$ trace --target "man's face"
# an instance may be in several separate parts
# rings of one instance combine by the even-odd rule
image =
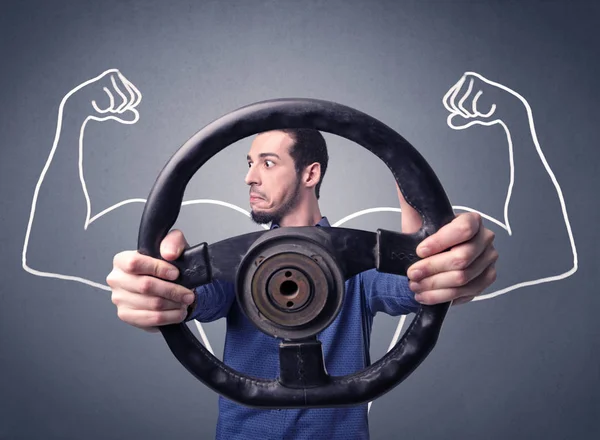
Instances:
[[[256,223],[265,224],[273,222],[277,223],[296,206],[300,195],[300,180],[296,172],[293,159],[288,152],[294,141],[285,133],[278,131],[272,131],[259,134],[255,139],[247,156],[249,168],[245,181],[250,187],[250,202],[252,218]]]

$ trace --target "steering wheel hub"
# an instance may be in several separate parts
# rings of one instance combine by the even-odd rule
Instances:
[[[268,335],[289,340],[303,339],[315,335],[329,325],[337,315],[340,309],[344,292],[344,282],[340,268],[327,248],[318,243],[317,231],[297,230],[291,235],[283,229],[274,229],[268,233],[251,248],[242,262],[238,274],[238,302],[246,315],[257,327]]]
[[[263,263],[253,278],[252,289],[253,296],[256,302],[265,297],[264,291],[271,305],[288,314],[301,312],[313,303],[315,291],[314,285],[310,278],[315,279],[321,275],[320,279],[324,279],[320,273],[309,269],[310,275],[300,269],[303,265],[306,269],[310,263],[307,258],[297,254],[289,253],[276,256]],[[268,272],[273,272],[265,285],[262,281]],[[263,315],[268,313],[267,308],[260,308]],[[319,301],[323,299],[322,293],[319,298]],[[280,270],[276,268],[282,266]],[[274,316],[269,318],[276,319]]]

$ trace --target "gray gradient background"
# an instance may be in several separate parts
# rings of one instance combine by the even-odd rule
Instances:
[[[599,67],[597,25],[600,15],[598,2],[264,1],[141,1],[3,2],[0,17],[0,113],[0,257],[3,279],[0,289],[0,439],[157,439],[212,438],[217,415],[217,396],[191,377],[174,359],[160,335],[149,335],[119,321],[108,292],[77,283],[33,276],[21,269],[21,252],[34,189],[53,142],[59,102],[70,89],[110,68],[117,68],[143,92],[139,122],[131,127],[113,122],[88,124],[83,161],[94,213],[127,198],[146,196],[159,170],[180,145],[205,124],[238,107],[263,99],[296,96],[326,99],[352,106],[380,119],[406,137],[431,163],[455,205],[466,205],[501,219],[508,178],[507,143],[499,126],[456,131],[448,128],[441,98],[465,71],[475,71],[524,95],[532,107],[540,144],[563,190],[579,255],[579,272],[565,280],[517,290],[497,298],[452,308],[433,354],[403,384],[374,403],[370,416],[372,439],[591,439],[599,436],[600,382],[597,199]],[[135,248],[141,205],[123,208],[83,232],[84,207],[76,174],[76,143],[62,147],[40,195],[29,260],[33,268],[104,280],[116,251]],[[535,156],[525,155],[516,164],[519,174],[511,209],[516,234],[511,238],[493,224],[485,224],[497,233],[499,285],[560,273],[570,268],[570,252],[555,197],[544,174],[536,174]],[[322,210],[333,222],[359,209],[398,205],[390,172],[373,155],[345,140],[329,135],[331,164],[323,185]],[[213,198],[247,207],[247,191],[242,180],[249,141],[241,141],[215,157],[193,178],[185,198]],[[184,209],[178,223],[192,242],[213,241],[259,229],[242,215],[213,205]],[[379,315],[375,323],[372,354],[376,359],[386,351],[397,319]],[[399,214],[366,215],[345,225],[360,229],[399,228]],[[224,322],[205,326],[219,356],[224,337]],[[63,133],[72,135],[79,126],[66,117]],[[515,125],[523,115],[511,114]]]

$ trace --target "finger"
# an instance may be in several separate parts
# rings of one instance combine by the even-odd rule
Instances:
[[[114,75],[111,75],[111,82],[112,84],[114,89],[120,97],[121,99],[121,103],[115,110],[115,112],[120,113],[125,109],[128,103],[128,99],[124,93],[122,92],[117,84],[116,80]]]
[[[176,229],[171,231],[170,231],[161,243],[160,249],[161,255],[164,259],[169,260],[174,260],[178,258],[186,248],[190,247],[189,246],[182,231]]]
[[[460,271],[467,270],[484,252],[490,248],[497,254],[492,245],[495,238],[495,234],[486,228],[482,228],[473,239],[453,247],[447,251],[439,253],[421,260],[409,267],[407,274],[412,281],[419,282],[428,277],[445,272]]]
[[[98,105],[97,105],[95,100],[92,100],[91,102],[92,106],[97,113],[106,113],[110,110],[106,109],[100,109]]]
[[[469,114],[464,112],[460,109],[456,103],[456,100],[459,93],[462,88],[466,78],[467,77],[463,76],[457,85],[457,86],[454,91],[451,95],[449,100],[449,104],[452,109],[453,107],[453,113],[457,113],[466,118],[468,118]]]
[[[474,81],[475,80],[471,79],[469,81],[468,87],[463,97],[459,100],[458,105],[458,106],[463,112],[465,114],[472,117],[476,115],[471,113],[470,113],[463,105],[466,100],[470,95],[472,91],[473,87]]]
[[[114,289],[122,289],[135,294],[152,297],[158,297],[181,304],[190,305],[193,301],[195,296],[193,291],[173,282],[165,281],[155,277],[142,275],[143,276],[121,273]]]
[[[109,101],[110,103],[108,108],[107,111],[114,111],[114,106],[115,102],[113,94],[110,91],[107,87],[103,87],[103,89],[108,96],[109,97]]]
[[[466,285],[481,275],[489,266],[497,261],[498,257],[498,253],[493,246],[489,246],[471,263],[464,262],[463,258],[459,259],[461,268],[457,270],[438,270],[435,274],[417,281],[410,280],[409,287],[413,292],[418,293],[425,291],[461,287]],[[448,265],[455,264],[453,259],[449,259]],[[446,253],[445,258],[455,250]],[[466,261],[472,257],[468,256]]]
[[[183,321],[187,315],[187,308],[183,306],[180,310],[159,311],[147,311],[124,308],[120,308],[117,313],[119,318],[126,323],[139,327],[148,328],[166,325],[179,323]]]
[[[115,77],[110,77],[116,90],[120,92],[123,91],[121,95],[123,99],[122,105],[116,110],[120,115],[120,116],[117,120],[122,123],[127,124],[135,124],[139,119],[139,112],[135,109],[136,101],[139,103],[139,98],[133,90],[129,81],[119,72],[116,73],[120,81],[120,86],[118,86]],[[124,96],[126,92],[128,96]]]
[[[479,99],[483,92],[479,91],[474,98],[472,107],[476,115],[480,117],[487,118],[491,117],[495,111],[496,107],[496,104],[492,104],[489,111],[488,112],[484,114],[478,111],[477,108],[477,103]]]
[[[477,103],[479,99],[483,93],[481,90],[479,90],[474,97],[472,103],[472,112],[477,116],[483,116],[477,109]]]
[[[134,101],[130,103],[130,108],[134,108],[138,106],[142,99],[142,95],[138,88],[132,83],[123,75],[119,72],[119,75],[123,83],[131,90],[135,97]]]
[[[103,109],[99,108],[99,107],[96,102],[96,100],[92,100],[91,103],[95,111],[101,114],[107,113],[110,112],[114,104],[114,98],[110,92],[105,86],[103,89],[108,96],[109,98],[109,105],[107,108]]]
[[[112,303],[118,307],[122,307],[139,310],[151,310],[156,311],[177,310],[182,307],[182,303],[169,300],[159,296],[150,296],[132,292],[122,288],[113,289],[111,297]]]
[[[133,104],[137,98],[133,90],[128,83],[128,82],[124,76],[119,72],[118,75],[121,82],[123,86],[129,95],[128,98],[126,107],[123,110],[133,109],[134,108]]]
[[[470,86],[472,80],[467,81],[467,77],[465,74],[464,79],[465,80],[461,83],[461,87],[457,90],[455,94],[452,98],[452,103],[451,103],[463,117],[468,118],[472,116],[469,111],[466,110],[463,105],[462,105],[471,93],[472,85]]]
[[[482,220],[480,215],[476,213],[467,213],[456,216],[454,220],[441,228],[435,233],[424,240],[419,244],[416,250],[419,257],[426,258],[430,256],[446,250],[465,242],[471,239],[478,233],[482,226]]]
[[[456,95],[460,89],[465,79],[464,75],[450,88],[443,98],[443,103],[445,107],[449,112],[454,114],[458,112],[452,101],[452,97]]]
[[[449,102],[452,95],[457,87],[460,88],[461,80],[460,80],[456,83],[447,91],[442,100],[442,102],[445,108],[451,113],[455,113],[455,108],[451,107]]]
[[[175,280],[179,275],[179,270],[171,264],[165,261],[140,254],[136,251],[126,251],[118,254],[114,257],[113,262],[114,267],[126,273],[136,275],[149,275],[167,280]]]
[[[435,290],[430,290],[415,294],[415,300],[422,304],[431,305],[457,300],[459,298],[477,296],[479,295],[496,280],[496,273],[495,264],[492,264],[477,278],[467,285],[460,288],[443,289]]]

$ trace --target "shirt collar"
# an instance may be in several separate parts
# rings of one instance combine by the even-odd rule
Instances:
[[[323,216],[315,226],[318,227],[329,227],[331,226],[327,218],[328,217]],[[280,226],[277,224],[272,224],[270,228],[271,229],[279,228]]]

